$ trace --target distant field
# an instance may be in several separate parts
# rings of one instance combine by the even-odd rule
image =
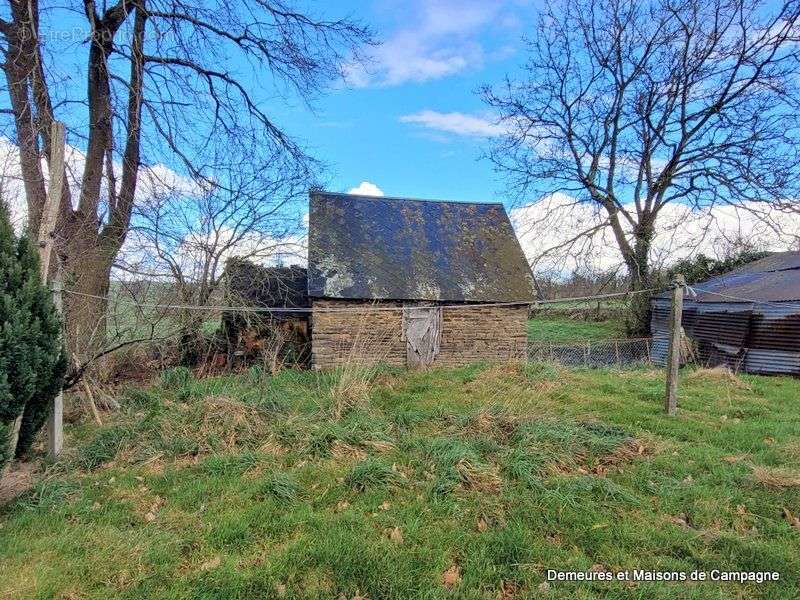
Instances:
[[[599,321],[587,320],[558,315],[540,314],[528,321],[528,338],[531,343],[544,343],[567,344],[574,342],[593,341],[626,337],[624,321],[620,318],[612,318]]]

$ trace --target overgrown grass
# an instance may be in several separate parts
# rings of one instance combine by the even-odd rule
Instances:
[[[131,390],[121,396],[122,414],[102,428],[80,423],[67,429],[69,455],[49,470],[32,490],[0,511],[0,598],[448,598],[708,598],[797,598],[800,567],[800,483],[797,472],[800,461],[800,381],[780,378],[740,377],[704,370],[683,374],[678,418],[666,418],[661,411],[663,381],[660,371],[564,371],[541,365],[474,366],[410,374],[381,369],[372,376],[368,399],[336,419],[331,417],[336,374],[285,371],[272,378],[255,371],[236,376],[195,380],[190,373],[172,372],[151,390]],[[544,583],[546,570],[606,569],[779,571],[782,581],[768,584]]]
[[[573,342],[594,341],[609,339],[617,339],[626,337],[624,318],[608,318],[601,320],[587,320],[581,317],[572,317],[560,315],[549,315],[545,312],[537,315],[528,321],[528,339],[533,343],[543,343],[566,344]]]

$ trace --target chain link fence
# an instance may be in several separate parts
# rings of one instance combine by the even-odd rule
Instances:
[[[633,339],[616,339],[561,343],[531,343],[528,348],[528,358],[530,362],[545,363],[552,363],[572,367],[633,367],[652,364],[652,338],[635,338]]]

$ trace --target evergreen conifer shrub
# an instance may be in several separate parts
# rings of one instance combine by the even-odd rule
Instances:
[[[41,284],[38,252],[27,235],[15,236],[6,207],[0,200],[0,470],[8,461],[29,451],[37,433],[45,423],[51,402],[60,389],[67,366],[67,360],[61,337],[61,322],[52,300],[50,291]]]

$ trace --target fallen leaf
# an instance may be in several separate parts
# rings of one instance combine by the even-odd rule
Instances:
[[[348,501],[340,501],[337,505],[336,507],[337,511],[342,511],[346,509],[351,505]]]
[[[217,568],[221,563],[221,559],[218,555],[214,557],[205,562],[200,566],[200,570],[205,571],[211,570]]]
[[[442,578],[442,583],[446,588],[451,589],[455,587],[459,583],[461,579],[461,574],[459,565],[453,565],[443,573]]]
[[[390,504],[388,501],[384,501],[380,506],[379,508],[384,511],[385,511],[389,510],[391,505]]]
[[[402,544],[404,540],[402,533],[399,527],[395,527],[390,530],[389,536],[390,540],[398,544]]]
[[[147,522],[152,522],[156,519],[156,515],[151,512],[148,512],[144,517]]]
[[[480,517],[477,523],[477,530],[480,532],[485,532],[488,528],[488,524],[484,517]]]

